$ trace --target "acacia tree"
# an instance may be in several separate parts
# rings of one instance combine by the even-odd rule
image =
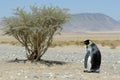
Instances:
[[[26,11],[22,8],[16,8],[14,12],[14,16],[6,18],[5,16],[4,21],[6,25],[5,29],[5,33],[14,37],[25,47],[27,59],[32,60],[33,60],[37,61],[41,59],[42,55],[46,52],[52,41],[53,37],[53,36],[56,32],[61,30],[62,28],[61,26],[68,20],[69,16],[68,12],[67,14],[67,9],[61,9],[58,7],[50,7],[42,6],[44,7],[31,6],[30,9],[32,11],[28,12]]]

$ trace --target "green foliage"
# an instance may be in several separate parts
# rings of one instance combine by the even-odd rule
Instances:
[[[36,6],[32,6],[30,7],[31,11],[29,12],[28,12],[21,8],[16,8],[14,12],[14,16],[8,18],[4,18],[4,22],[5,22],[7,26],[6,25],[5,31],[7,35],[11,35],[15,37],[23,46],[25,46],[27,58],[30,60],[40,60],[41,57],[46,51],[50,45],[52,41],[53,36],[56,32],[61,31],[62,27],[61,27],[67,20],[68,22],[69,14],[67,13],[67,9],[61,9],[58,7],[48,7],[44,6],[40,8]]]

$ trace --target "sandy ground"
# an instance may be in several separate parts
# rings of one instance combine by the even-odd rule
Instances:
[[[41,58],[44,60],[40,62],[36,62],[24,61],[25,58],[26,60],[24,48],[20,46],[14,46],[7,44],[1,44],[0,47],[0,80],[120,80],[120,47],[119,47],[115,49],[110,49],[109,47],[105,47],[97,46],[100,48],[102,55],[102,60],[101,69],[100,73],[85,73],[83,72],[84,68],[83,64],[85,53],[85,47],[83,46],[67,46],[59,47],[49,48],[45,55]],[[14,61],[15,59],[16,58],[20,61]]]

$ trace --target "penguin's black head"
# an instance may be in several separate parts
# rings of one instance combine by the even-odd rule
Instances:
[[[91,42],[91,40],[85,40],[84,43],[85,45],[89,45]]]

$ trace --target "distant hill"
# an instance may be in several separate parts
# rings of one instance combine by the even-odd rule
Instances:
[[[69,22],[63,25],[63,32],[65,32],[69,33],[67,32],[72,33],[79,33],[94,32],[99,32],[103,31],[101,32],[108,31],[119,31],[120,29],[120,22],[115,20],[112,18],[106,15],[99,13],[82,13],[80,14],[76,14],[72,15]]]
[[[69,21],[68,23],[67,21],[67,23],[63,25],[63,29],[62,32],[67,33],[79,33],[94,32],[105,32],[109,31],[107,32],[115,31],[119,31],[120,33],[120,21],[116,21],[116,20],[104,14],[98,13],[79,13],[81,14],[77,14],[71,15],[71,17]],[[2,21],[2,19],[0,19],[0,28],[5,26]]]

